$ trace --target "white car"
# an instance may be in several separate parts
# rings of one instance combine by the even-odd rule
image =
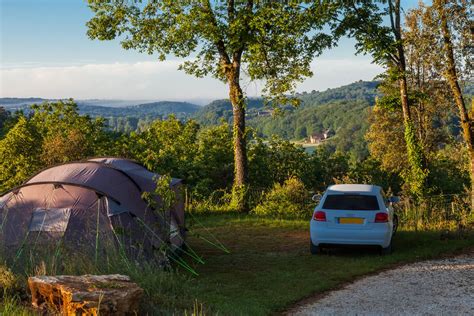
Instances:
[[[320,253],[322,248],[327,247],[345,245],[367,245],[380,246],[383,254],[389,254],[392,250],[392,238],[398,226],[398,219],[390,205],[399,201],[398,197],[385,198],[382,188],[374,185],[352,184],[330,185],[322,197],[314,196],[313,200],[319,200],[310,223],[310,249],[312,254]]]

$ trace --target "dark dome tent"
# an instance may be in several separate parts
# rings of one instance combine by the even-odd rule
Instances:
[[[51,167],[41,171],[20,186],[0,196],[0,240],[3,251],[12,252],[26,245],[33,245],[38,249],[48,244],[52,245],[60,241],[64,246],[78,251],[93,252],[104,252],[108,249],[122,247],[129,255],[150,257],[156,249],[161,249],[165,247],[178,248],[183,245],[185,236],[184,209],[184,201],[182,191],[182,183],[180,179],[172,179],[170,186],[176,194],[175,204],[168,210],[153,210],[142,198],[143,192],[153,192],[156,187],[156,177],[160,176],[151,172],[137,162],[121,158],[95,158],[85,161],[73,162]],[[161,205],[160,198],[155,196],[155,205]]]

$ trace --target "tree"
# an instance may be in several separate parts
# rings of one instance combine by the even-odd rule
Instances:
[[[209,195],[216,190],[221,189],[229,189],[232,182],[233,168],[233,159],[232,136],[230,125],[225,122],[220,125],[210,127],[199,132],[197,143],[198,151],[194,165],[194,167],[198,172],[194,192],[202,196]]]
[[[42,140],[41,144],[42,150],[39,158],[45,167],[60,163],[79,160],[89,157],[106,154],[109,149],[109,140],[108,135],[104,132],[105,120],[101,118],[93,119],[88,116],[78,114],[77,104],[72,100],[42,103],[39,105],[32,105],[33,114],[29,122],[33,124],[40,135]]]
[[[463,97],[459,80],[462,75],[462,70],[469,75],[472,75],[472,58],[474,46],[473,46],[471,30],[472,21],[469,20],[469,5],[468,1],[460,0],[434,0],[433,5],[434,11],[430,11],[436,18],[428,20],[436,23],[429,25],[436,30],[440,30],[441,45],[441,49],[444,59],[442,70],[445,77],[451,89],[452,94],[459,111],[459,116],[464,138],[469,151],[471,162],[471,207],[474,211],[474,112],[469,113]],[[460,58],[457,63],[455,57],[456,53],[459,57],[467,56],[467,61]]]
[[[412,194],[419,197],[423,195],[426,180],[428,176],[425,159],[420,142],[416,133],[410,109],[410,104],[407,80],[407,69],[401,21],[401,0],[383,0],[379,1],[344,1],[343,19],[336,19],[333,25],[336,34],[344,33],[356,38],[358,52],[370,53],[373,57],[375,62],[386,67],[388,76],[398,83],[400,105],[402,110],[404,127],[404,138],[407,151],[407,157],[410,169],[404,177],[405,182],[410,184]],[[389,18],[389,26],[384,25],[384,17]]]
[[[0,142],[0,191],[8,189],[20,184],[39,169],[59,163],[84,159],[88,157],[107,154],[111,147],[107,134],[103,131],[104,123],[102,119],[92,119],[87,116],[79,115],[76,104],[71,100],[67,101],[48,102],[30,107],[32,111],[28,117],[22,114],[16,114],[15,123]]]
[[[0,193],[9,189],[22,183],[26,178],[39,169],[40,165],[39,157],[41,146],[41,138],[36,129],[24,116],[20,116],[17,122],[0,141]]]
[[[311,75],[310,64],[314,57],[333,44],[336,38],[322,32],[322,28],[332,17],[338,6],[332,1],[327,0],[313,2],[303,1],[264,1],[244,0],[210,1],[185,0],[168,1],[162,0],[150,1],[145,4],[140,1],[109,1],[89,0],[89,5],[95,15],[88,23],[88,35],[91,39],[106,40],[120,38],[123,48],[136,50],[150,54],[157,54],[160,60],[164,60],[169,54],[186,59],[179,67],[187,73],[200,77],[210,75],[227,83],[233,112],[234,178],[234,198],[240,210],[247,210],[246,194],[247,190],[248,167],[246,147],[245,110],[245,94],[241,85],[241,76],[244,72],[250,80],[261,80],[265,83],[263,91],[265,95],[276,103],[296,102],[285,97],[294,90],[296,83]]]
[[[450,193],[459,193],[465,182],[464,165],[459,163],[465,155],[459,150],[456,156],[446,154],[455,152],[455,148],[459,148],[455,137],[458,132],[449,129],[450,125],[458,125],[457,121],[453,124],[456,108],[449,85],[442,75],[445,68],[445,58],[442,53],[443,49],[443,40],[439,26],[440,24],[435,8],[421,4],[417,7],[406,12],[403,43],[405,52],[407,69],[406,77],[408,86],[410,90],[408,95],[416,134],[421,143],[427,167],[430,171],[427,179],[425,192],[431,194]],[[381,89],[383,94],[370,116],[371,126],[366,136],[369,142],[369,148],[372,156],[380,162],[382,168],[391,173],[405,173],[407,166],[398,162],[407,160],[407,150],[401,150],[403,137],[402,112],[399,103],[399,88],[388,80],[381,83]],[[453,185],[457,178],[458,185]],[[458,57],[458,63],[462,60]]]
[[[4,127],[6,122],[9,117],[9,113],[4,107],[0,107],[0,136],[2,135]]]

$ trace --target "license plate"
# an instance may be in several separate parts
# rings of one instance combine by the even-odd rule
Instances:
[[[339,218],[339,224],[363,224],[363,218]]]

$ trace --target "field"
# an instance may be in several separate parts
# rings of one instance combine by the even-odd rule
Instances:
[[[151,314],[188,313],[196,313],[234,315],[264,315],[281,312],[303,299],[339,286],[360,276],[405,263],[458,253],[469,247],[474,246],[472,235],[464,238],[442,238],[443,234],[438,231],[416,231],[401,230],[394,239],[395,252],[389,256],[380,256],[376,249],[349,249],[333,250],[321,256],[310,256],[308,249],[309,236],[307,221],[263,219],[251,216],[225,214],[204,216],[189,221],[191,235],[189,241],[193,250],[205,260],[203,265],[188,259],[187,260],[199,275],[195,276],[183,268],[175,272],[162,272],[152,267],[124,267],[120,265],[112,265],[106,270],[95,270],[92,266],[85,272],[94,273],[119,272],[128,274],[145,289],[146,295],[143,305],[143,312]],[[4,303],[3,312],[15,314],[21,311],[28,313],[27,302],[12,301],[12,295],[6,295],[8,302]],[[229,254],[204,240],[214,242],[213,236],[229,249]]]

